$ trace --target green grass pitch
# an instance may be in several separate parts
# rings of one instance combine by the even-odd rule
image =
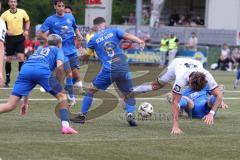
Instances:
[[[150,102],[154,107],[154,112],[167,116],[162,118],[158,117],[149,121],[138,121],[138,127],[131,128],[123,118],[123,110],[120,102],[114,110],[98,118],[90,120],[85,125],[73,124],[71,125],[81,133],[77,135],[60,135],[60,123],[54,112],[56,101],[44,100],[53,98],[52,97],[35,89],[29,97],[33,99],[43,99],[36,101],[31,101],[28,115],[25,117],[20,117],[18,108],[12,112],[0,115],[0,160],[109,160],[191,160],[238,160],[240,156],[239,147],[240,149],[240,109],[239,105],[240,97],[240,90],[234,90],[232,85],[234,77],[234,73],[218,71],[212,71],[213,74],[218,82],[224,84],[227,90],[224,95],[226,103],[231,107],[225,111],[219,110],[214,125],[210,126],[205,125],[202,120],[194,120],[182,119],[180,124],[185,134],[178,136],[170,135],[171,123],[169,119],[170,111],[170,106],[164,98],[164,96],[160,96],[161,92],[152,99],[145,100],[142,98],[137,100],[138,105],[144,101]],[[12,90],[6,90],[0,89],[1,102],[5,102]],[[78,105],[70,111],[75,112],[80,108],[81,101],[78,101]],[[100,102],[93,101],[93,109]],[[86,67],[81,69],[82,74]],[[90,71],[86,74],[93,74]],[[146,70],[152,67],[146,67]],[[159,70],[156,66],[154,69]],[[111,90],[110,92],[115,93]]]

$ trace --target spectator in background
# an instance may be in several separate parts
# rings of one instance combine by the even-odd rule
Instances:
[[[191,36],[189,39],[188,44],[187,42],[186,46],[188,49],[189,50],[193,51],[197,51],[198,39],[195,32],[193,32],[192,31]]]
[[[26,57],[28,57],[33,53],[34,49],[34,45],[32,41],[29,37],[30,36],[25,36],[25,40],[24,45],[25,46],[24,53]]]
[[[168,64],[172,62],[171,61],[175,58],[178,51],[179,40],[177,38],[174,34],[171,34],[168,43],[169,41],[169,45],[168,48],[169,46],[168,55]]]
[[[136,18],[134,12],[131,12],[128,19],[128,24],[133,25],[137,24],[136,23]]]
[[[232,69],[232,63],[231,54],[230,54],[231,52],[227,44],[225,43],[224,43],[222,48],[221,51],[220,56],[218,60],[218,69],[222,70],[226,70],[231,71]]]
[[[204,20],[198,15],[195,20],[195,24],[198,25],[204,25]]]
[[[174,12],[169,18],[169,26],[175,26],[180,19],[179,15],[176,11],[175,9]]]
[[[143,13],[142,18],[142,24],[147,25],[145,24],[149,24],[150,16],[148,12],[149,11],[145,9],[144,11],[143,9],[143,11],[142,15]]]
[[[231,59],[233,63],[233,71],[236,72],[237,72],[237,71],[240,67],[239,62],[240,64],[240,50],[238,48],[234,48],[232,51],[231,55]]]
[[[235,90],[240,83],[240,63],[239,65],[240,61],[240,50],[237,48],[235,48],[232,52],[231,58],[232,56],[232,60],[234,63],[235,69],[237,73],[236,72],[236,77],[234,81],[234,88]]]
[[[167,65],[168,48],[169,44],[168,36],[167,34],[163,34],[162,38],[160,42],[160,65]]]
[[[34,51],[37,50],[40,45],[41,45],[40,42],[36,36],[33,41],[32,40],[33,46]]]
[[[180,18],[180,19],[177,23],[177,25],[187,26],[191,24],[190,23],[184,15],[183,14]]]

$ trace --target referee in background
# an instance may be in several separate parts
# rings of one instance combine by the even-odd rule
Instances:
[[[7,57],[5,65],[6,76],[5,87],[9,87],[10,79],[11,68],[11,64],[13,57],[13,55],[17,54],[17,56],[19,64],[18,70],[20,71],[21,67],[24,62],[25,58],[24,51],[24,45],[25,37],[23,36],[28,36],[29,34],[30,22],[29,17],[25,10],[17,8],[17,0],[8,0],[8,4],[10,8],[1,15],[1,18],[5,21],[7,28],[7,33],[5,41],[6,41],[6,57]]]

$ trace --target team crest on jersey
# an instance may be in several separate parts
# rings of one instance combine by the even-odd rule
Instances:
[[[182,91],[181,90],[181,87],[180,86],[176,84],[174,87],[173,91],[178,92]]]
[[[66,20],[67,24],[71,24],[71,19],[68,19]]]

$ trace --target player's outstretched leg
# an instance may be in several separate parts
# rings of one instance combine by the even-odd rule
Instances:
[[[78,115],[72,119],[70,120],[75,123],[79,123],[84,124],[86,120],[86,116],[92,104],[94,92],[95,93],[99,90],[97,90],[94,88],[90,88],[87,92],[83,98],[81,110],[80,109],[79,115]]]
[[[15,109],[17,105],[18,101],[19,102],[20,99],[21,98],[13,95],[12,94],[9,98],[7,103],[0,104],[0,113],[10,112],[11,111]]]
[[[62,126],[61,131],[62,134],[77,134],[78,132],[72,128],[69,124],[69,116],[68,107],[67,98],[65,94],[61,92],[56,95],[57,99],[60,101],[58,105],[59,105],[60,111],[59,110],[60,114],[60,117]]]

